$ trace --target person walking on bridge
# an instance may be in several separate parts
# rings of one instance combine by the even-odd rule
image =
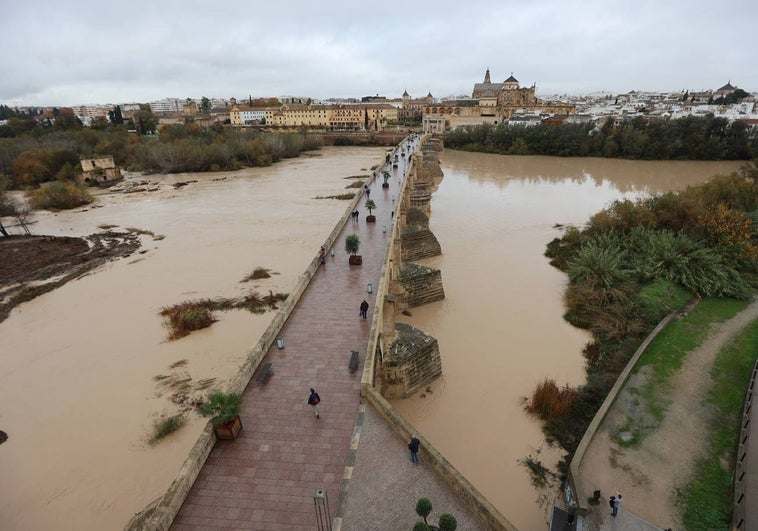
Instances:
[[[311,406],[315,416],[317,419],[320,418],[319,412],[317,406],[320,402],[320,397],[316,391],[312,388],[310,388],[310,394],[307,403]]]
[[[363,318],[364,320],[367,319],[367,312],[369,308],[369,303],[364,299],[362,303],[360,305],[359,312],[359,316]]]

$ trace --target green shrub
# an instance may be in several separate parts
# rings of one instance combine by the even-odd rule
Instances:
[[[75,208],[93,201],[92,197],[84,186],[69,182],[54,181],[28,193],[33,207],[39,209],[68,209]]]
[[[351,255],[355,255],[358,253],[360,246],[360,240],[357,234],[351,234],[346,237],[345,244],[345,249],[347,253]]]
[[[455,531],[457,527],[457,521],[454,516],[448,513],[444,513],[440,516],[438,524],[440,531]]]
[[[208,401],[200,405],[199,410],[200,414],[207,417],[212,417],[213,423],[218,425],[227,424],[233,420],[239,414],[242,398],[240,394],[234,393],[225,393],[221,391],[215,391],[210,393]]]
[[[186,423],[186,417],[182,414],[172,415],[155,421],[153,428],[153,434],[148,443],[152,445],[154,444],[167,435],[177,430]]]
[[[420,498],[416,504],[416,513],[424,519],[424,523],[428,525],[427,518],[432,510],[432,505],[431,501],[427,498]]]

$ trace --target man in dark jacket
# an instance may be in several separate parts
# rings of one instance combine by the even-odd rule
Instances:
[[[419,460],[418,456],[418,452],[420,441],[413,435],[408,445],[410,452],[410,458],[412,462],[418,464]]]
[[[368,302],[364,299],[360,306],[360,310],[359,314],[363,319],[367,319],[367,313],[369,306]]]

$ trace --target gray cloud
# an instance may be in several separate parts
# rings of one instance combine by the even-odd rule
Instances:
[[[230,7],[200,0],[150,2],[139,0],[114,6],[92,0],[32,0],[14,5],[4,0],[4,30],[0,35],[0,103],[39,105],[147,101],[169,97],[230,97],[296,95],[320,97],[380,94],[396,98],[406,89],[414,96],[467,94],[489,66],[494,80],[502,81],[512,73],[525,85],[537,84],[538,94],[583,93],[592,91],[667,90],[715,88],[728,81],[749,91],[758,91],[758,31],[758,4],[750,0],[735,0],[726,8],[691,1],[539,0],[524,2],[491,0],[391,2],[376,5],[335,0],[318,3],[293,0]]]

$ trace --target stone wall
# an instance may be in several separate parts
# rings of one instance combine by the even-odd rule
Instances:
[[[445,295],[440,270],[412,263],[404,263],[400,269],[399,281],[403,291],[401,295],[403,303],[402,305],[403,309],[417,307],[426,304],[444,299]]]
[[[440,376],[442,372],[441,361],[437,340],[410,325],[398,322],[395,326],[395,341],[384,351],[380,371],[381,375],[382,395],[388,398],[406,398]]]
[[[401,261],[406,262],[442,255],[441,247],[435,235],[427,228],[412,226],[408,226],[401,230]]]

